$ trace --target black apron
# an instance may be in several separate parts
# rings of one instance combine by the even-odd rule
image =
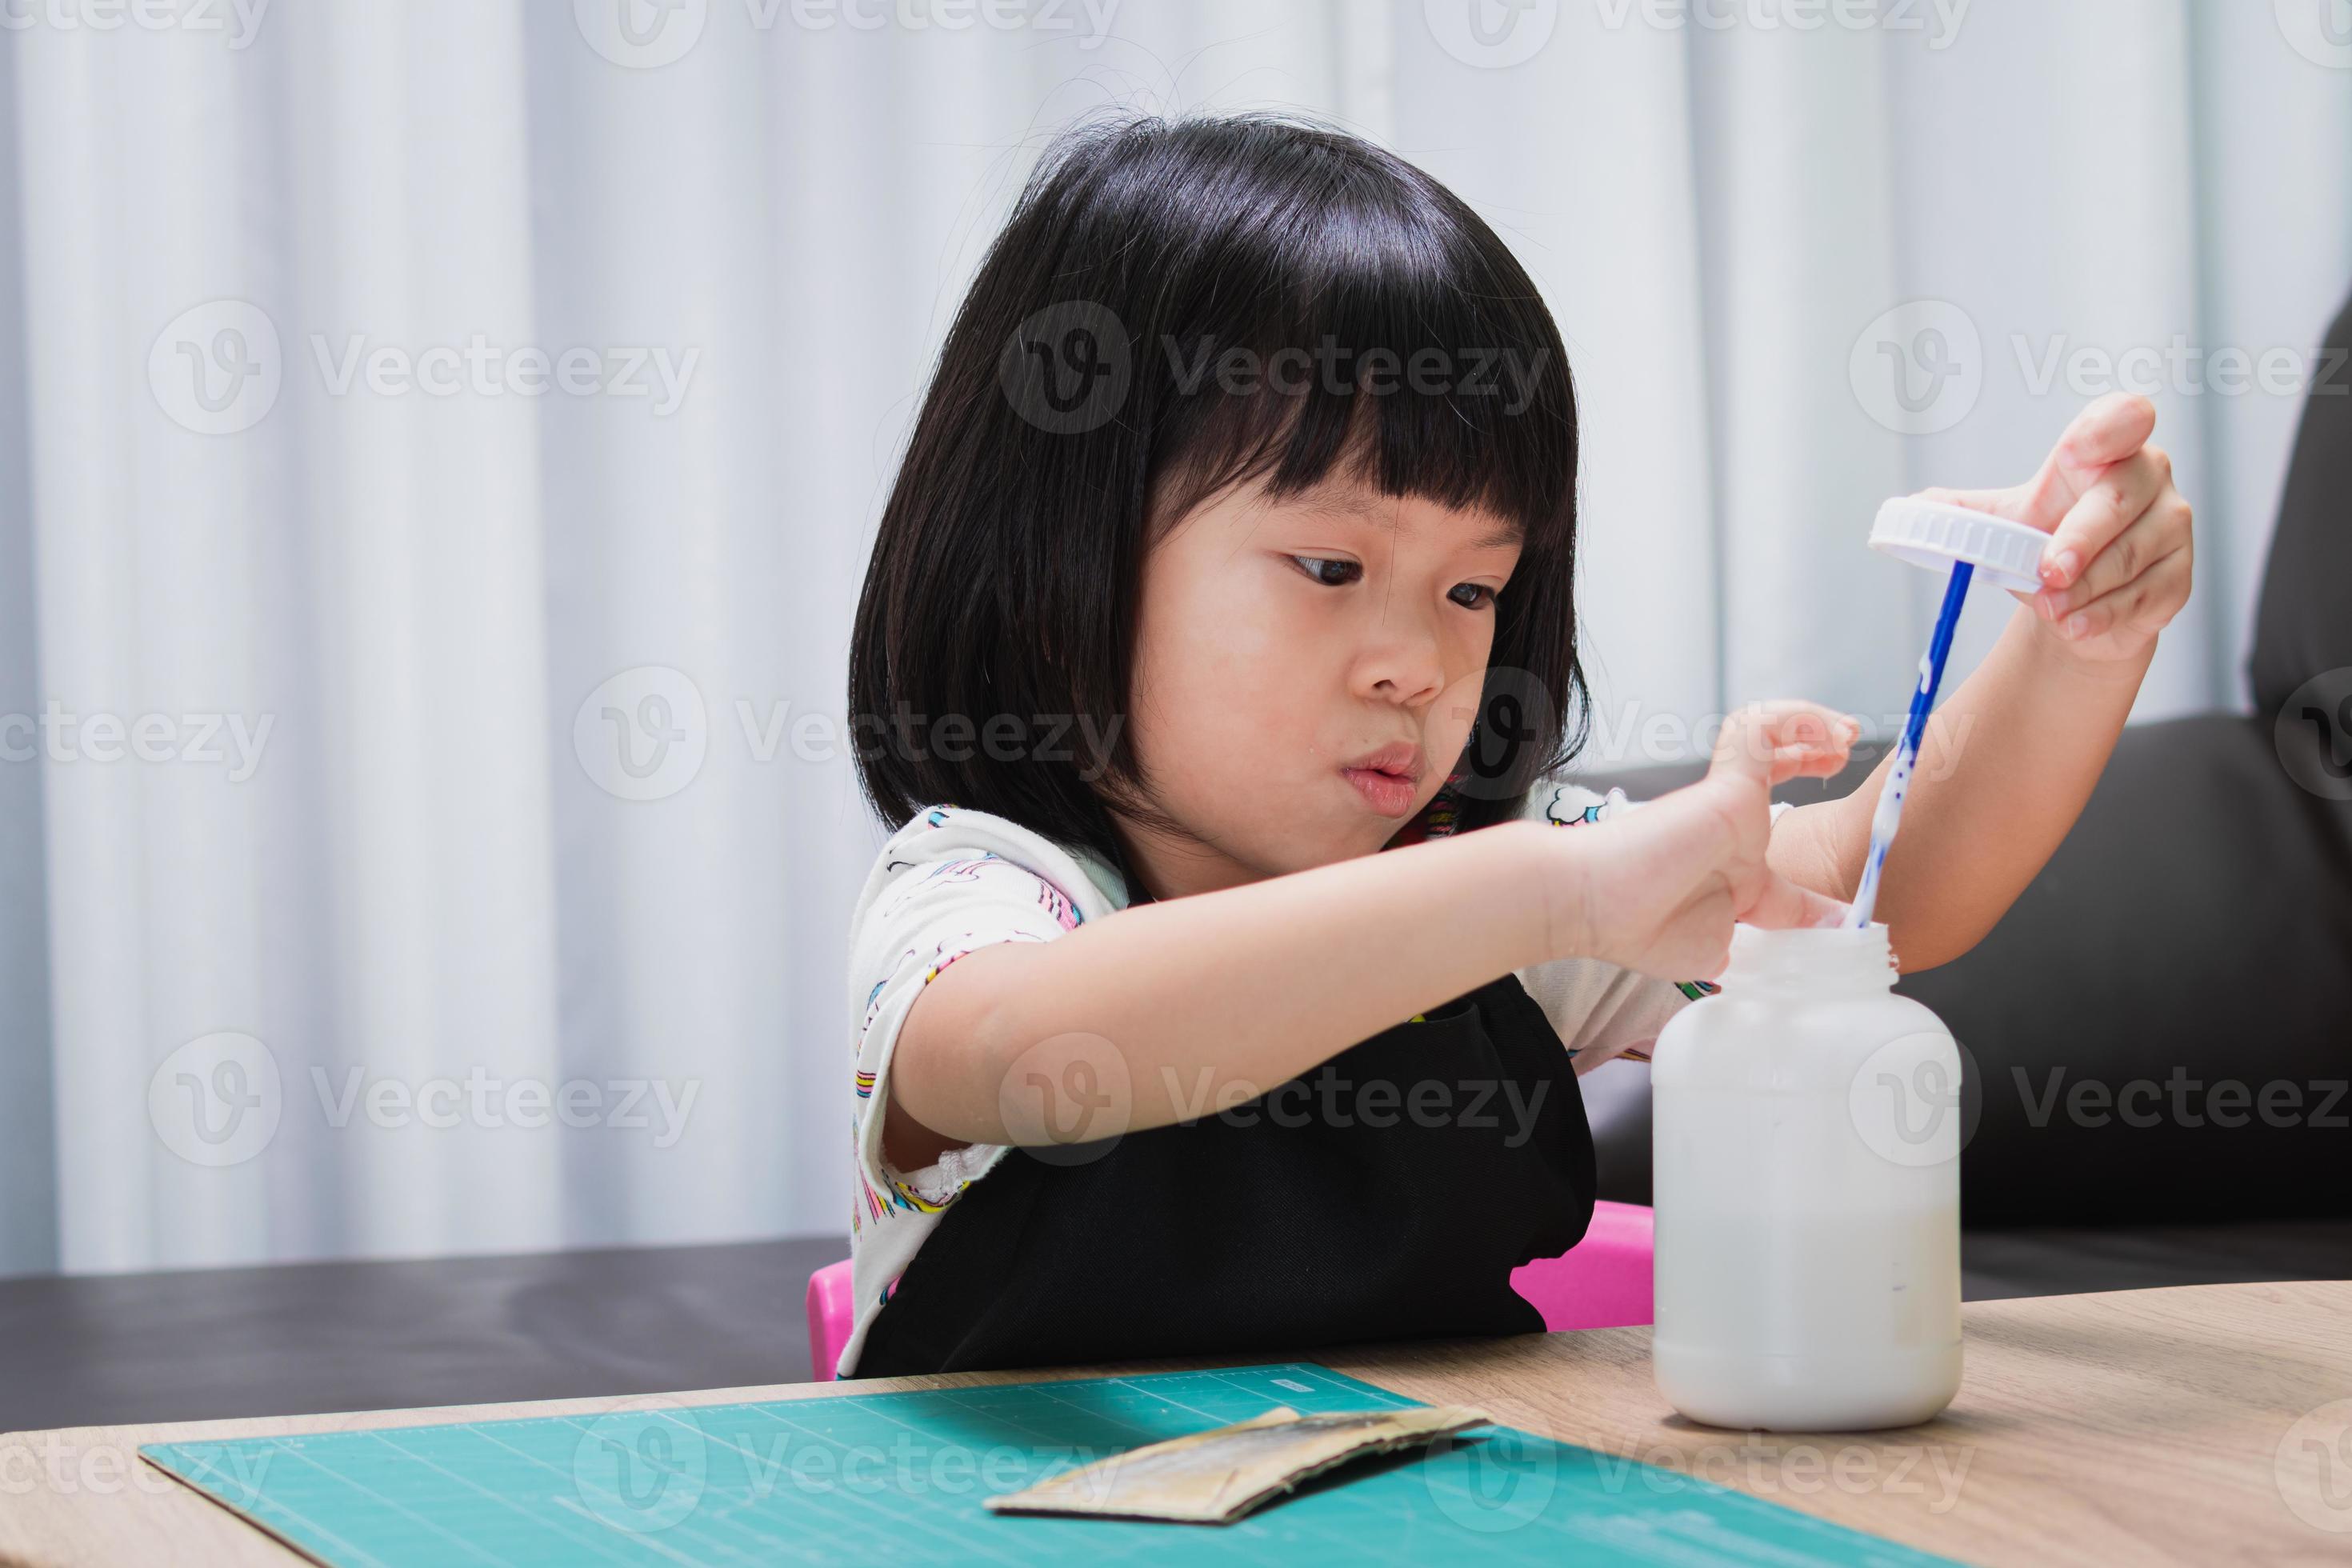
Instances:
[[[1591,1214],[1594,1151],[1569,1053],[1516,975],[1507,974],[1423,1016],[1384,1031],[1234,1111],[1127,1135],[1090,1160],[1088,1144],[1053,1152],[1051,1162],[1014,1148],[950,1205],[875,1319],[853,1376],[873,1377],[1309,1347],[1345,1342],[1542,1331],[1541,1317],[1507,1282],[1517,1266],[1565,1252],[1581,1238]]]

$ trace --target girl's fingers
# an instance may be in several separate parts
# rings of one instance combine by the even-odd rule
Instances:
[[[2166,623],[2187,597],[2190,559],[2186,549],[2176,549],[2128,583],[2066,614],[2058,623],[2061,634],[2071,641],[2099,636],[2136,617],[2152,605],[2163,605]]]
[[[1766,929],[1828,927],[1841,924],[1850,913],[1850,906],[1769,870],[1757,897],[1738,917],[1747,923]]]
[[[1786,700],[1748,704],[1727,716],[1715,748],[1709,775],[1722,773],[1748,778],[1770,784],[1826,766],[1832,773],[1843,762],[1860,731],[1857,721],[1818,703]]]
[[[2093,471],[2126,458],[2145,446],[2154,429],[2158,415],[2153,405],[2147,397],[2128,393],[2111,393],[2094,401],[2078,414],[2062,436],[2051,457],[2056,464],[2080,471]]]
[[[2022,485],[1996,489],[1931,489],[1920,492],[1925,498],[1966,506],[2052,531],[2110,465],[2126,458],[2144,447],[2157,421],[2154,405],[2145,397],[2118,392],[2096,400],[2076,415],[2032,479]]]
[[[2111,467],[2078,498],[2057,524],[2042,557],[2041,574],[2046,588],[2064,588],[2073,585],[2090,564],[2143,515],[2171,481],[2171,463],[2160,447],[2147,447]]]
[[[1775,748],[1772,758],[1772,779],[1776,784],[1798,777],[1832,777],[1843,768],[1849,750],[1844,745],[1833,748],[1806,744],[1783,746]]]
[[[2175,521],[2163,507],[2151,507],[2134,520],[2095,555],[2069,584],[2051,584],[2031,598],[2042,618],[2054,621],[2132,581],[2183,542]]]

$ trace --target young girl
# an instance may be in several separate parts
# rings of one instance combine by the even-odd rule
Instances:
[[[1858,879],[1883,768],[1853,796],[1791,809],[1767,805],[1774,783],[1838,771],[1855,728],[1810,703],[1763,704],[1733,715],[1705,781],[1632,811],[1563,782],[1580,690],[1573,599],[1577,432],[1566,353],[1534,285],[1492,231],[1443,186],[1396,157],[1330,130],[1257,118],[1124,124],[1065,139],[1034,176],[957,316],[883,519],[855,625],[849,700],[867,795],[893,827],[853,916],[856,1324],[838,1370],[867,1376],[1540,1329],[1508,1273],[1576,1244],[1591,1214],[1593,1156],[1574,1075],[1646,1045],[1726,962],[1733,924],[1833,923]],[[1878,906],[1907,968],[1966,952],[2042,866],[2087,797],[2189,576],[2189,518],[2139,398],[2086,409],[2032,482],[2005,491],[1934,492],[2052,530],[2043,581],[1931,736]]]

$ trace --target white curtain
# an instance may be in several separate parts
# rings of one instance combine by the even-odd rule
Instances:
[[[2142,699],[2144,719],[2236,703],[2252,595],[2302,387],[2282,361],[2242,392],[2211,389],[2223,350],[2304,358],[2352,279],[2352,10],[2343,1],[2016,0],[1794,7],[1778,0],[352,0],[135,8],[47,0],[0,6],[12,139],[0,183],[0,1272],[114,1269],[842,1232],[849,1196],[843,926],[879,834],[858,802],[839,729],[846,630],[875,519],[928,365],[971,266],[1046,135],[1105,109],[1303,108],[1393,145],[1453,184],[1500,228],[1544,286],[1569,338],[1585,426],[1583,601],[1604,763],[1642,762],[1731,700],[1805,694],[1875,716],[1903,702],[1933,585],[1862,548],[1875,501],[1914,486],[2023,478],[2117,355],[2151,385],[2201,533],[2201,584]],[[1983,595],[1960,655],[1980,653],[2002,608]]]

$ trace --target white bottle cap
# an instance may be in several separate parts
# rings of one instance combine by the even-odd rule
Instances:
[[[2050,536],[2038,529],[1952,503],[1903,497],[1887,500],[1877,512],[1868,543],[1874,549],[1918,566],[1940,570],[1964,561],[1975,568],[1976,580],[2027,594],[2040,590],[2039,563]]]

